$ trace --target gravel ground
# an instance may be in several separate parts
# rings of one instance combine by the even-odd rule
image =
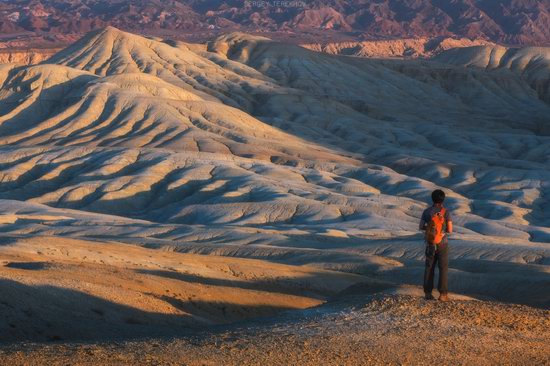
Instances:
[[[367,364],[371,365],[404,364],[481,365],[550,365],[550,311],[523,306],[477,301],[455,301],[443,303],[410,296],[377,294],[370,296],[348,296],[313,309],[285,313],[275,318],[255,320],[231,326],[213,328],[205,332],[168,339],[146,339],[95,344],[21,344],[14,346],[3,346],[0,350],[0,363],[14,365],[97,365],[128,365],[133,364],[156,365],[351,365]]]

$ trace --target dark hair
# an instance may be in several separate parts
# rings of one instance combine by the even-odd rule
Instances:
[[[438,189],[434,191],[433,191],[431,195],[433,203],[438,204],[443,203],[445,199],[445,194],[442,190]]]

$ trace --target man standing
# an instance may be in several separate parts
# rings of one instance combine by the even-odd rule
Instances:
[[[424,289],[425,297],[428,301],[434,299],[432,292],[434,285],[434,276],[436,263],[439,270],[439,275],[438,288],[440,301],[449,301],[448,294],[448,237],[453,231],[451,216],[449,212],[443,205],[445,198],[445,193],[439,189],[432,192],[432,197],[433,205],[424,211],[420,223],[420,230],[425,231],[426,250],[425,251],[426,256],[424,278]]]

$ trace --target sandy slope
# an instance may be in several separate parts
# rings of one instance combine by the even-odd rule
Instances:
[[[182,254],[155,250],[115,243],[34,236],[30,238],[3,236],[0,251],[0,304],[2,316],[0,342],[68,340],[97,340],[113,338],[128,338],[170,334],[183,329],[196,329],[213,324],[233,322],[249,317],[271,315],[282,310],[306,308],[317,305],[329,296],[355,283],[366,280],[362,276],[320,270],[309,267],[290,266],[262,261]]]

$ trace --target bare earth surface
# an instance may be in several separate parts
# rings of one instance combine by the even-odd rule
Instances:
[[[526,307],[473,301],[456,301],[444,303],[404,295],[364,296],[347,296],[318,308],[242,325],[229,329],[220,328],[211,332],[195,334],[175,339],[150,339],[126,342],[37,345],[20,345],[0,350],[3,360],[9,364],[91,365],[95,364],[198,365],[256,365],[263,364],[278,365],[293,364],[297,365],[422,364],[501,365],[547,365],[550,361],[550,312]]]
[[[94,340],[170,334],[177,330],[201,329],[210,325],[229,323],[252,317],[273,315],[283,310],[306,308],[320,304],[333,294],[351,285],[365,280],[362,276],[301,266],[292,266],[248,259],[230,258],[184,254],[149,249],[117,243],[93,242],[59,238],[35,238],[30,240],[12,238],[13,243],[0,248],[0,307],[2,314],[0,342],[26,341]]]
[[[389,269],[376,270],[373,263],[370,276],[323,270],[309,265],[288,265],[259,260],[177,253],[118,243],[50,237],[24,238],[4,235],[0,249],[0,362],[7,365],[128,365],[135,364],[158,365],[273,365],[296,364],[308,365],[329,364],[340,365],[375,364],[422,364],[438,362],[445,364],[548,364],[550,360],[550,310],[483,301],[453,293],[451,303],[423,300],[419,286],[398,284],[399,273],[382,275]],[[461,277],[455,276],[453,285],[458,288]],[[527,294],[537,298],[536,290]]]

